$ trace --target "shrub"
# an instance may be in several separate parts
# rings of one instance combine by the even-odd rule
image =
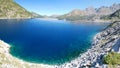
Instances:
[[[120,54],[114,52],[110,52],[109,54],[104,57],[104,62],[107,64],[112,65],[116,65],[120,64]]]

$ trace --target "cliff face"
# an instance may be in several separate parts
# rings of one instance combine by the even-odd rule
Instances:
[[[28,18],[32,17],[32,14],[29,12],[24,8],[19,5],[15,2],[13,1],[15,0],[0,0],[0,18]]]

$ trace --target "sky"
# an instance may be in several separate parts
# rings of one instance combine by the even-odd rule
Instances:
[[[27,9],[28,11],[35,12],[42,15],[49,15],[47,16],[54,15],[59,15],[67,13],[75,9],[79,9],[83,10],[88,7],[100,8],[98,7],[103,6],[109,6],[113,4],[114,3],[118,4],[119,2],[120,4],[120,0],[15,0],[15,2],[16,2],[22,6],[23,7]]]

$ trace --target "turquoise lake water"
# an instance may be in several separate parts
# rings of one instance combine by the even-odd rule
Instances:
[[[95,34],[99,32],[105,28],[107,24],[73,24],[69,22],[63,21],[53,20],[49,20],[31,19],[15,19],[11,20],[3,19],[5,20],[0,20],[0,39],[11,45],[10,52],[12,55],[16,57],[25,61],[36,63],[51,64],[62,64],[76,58],[77,57],[82,53],[86,51],[87,49],[91,47],[92,39]]]

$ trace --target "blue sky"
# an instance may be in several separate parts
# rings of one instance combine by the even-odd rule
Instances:
[[[42,15],[47,15],[60,14],[64,14],[69,12],[73,10],[74,9],[81,9],[82,10],[88,7],[92,7],[90,6],[97,8],[101,6],[109,6],[113,4],[114,3],[118,3],[116,4],[120,3],[120,0],[15,0],[16,2],[25,8],[30,11],[33,11]]]

